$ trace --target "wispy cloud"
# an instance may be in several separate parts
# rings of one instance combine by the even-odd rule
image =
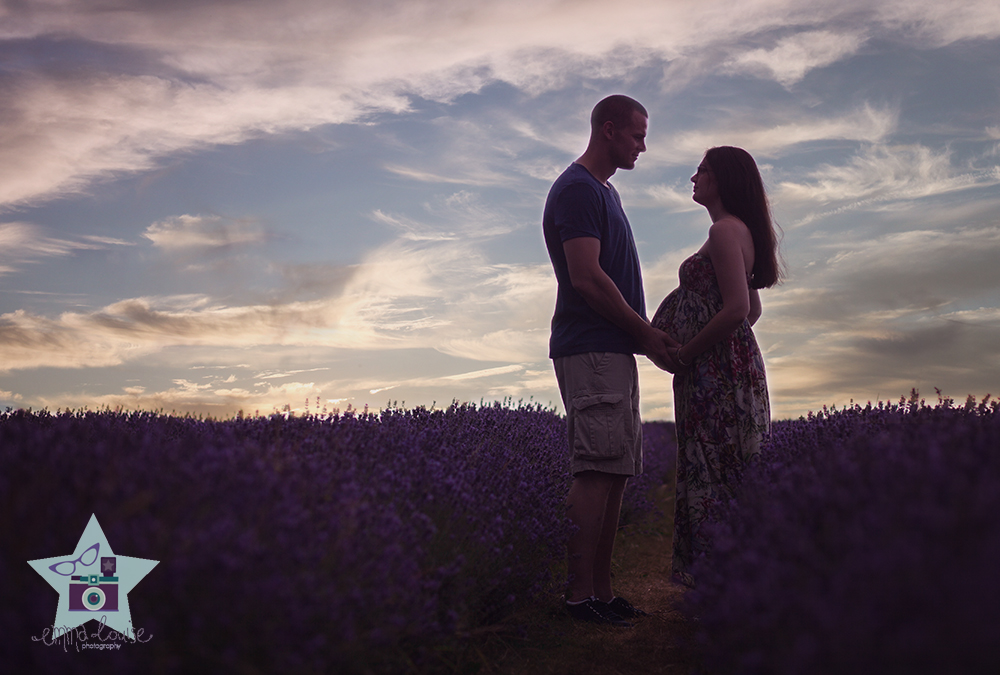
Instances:
[[[655,204],[665,208],[672,212],[687,211],[696,211],[704,208],[692,200],[692,185],[688,183],[679,187],[670,185],[653,185],[642,190],[651,200]]]
[[[905,0],[891,0],[887,2],[880,2],[875,9],[875,19],[888,31],[911,36],[922,41],[929,41],[932,46],[940,46],[963,40],[980,38],[991,39],[1000,36],[1000,12],[995,5],[987,0],[972,0],[960,3],[912,2]]]
[[[484,186],[502,184],[508,179],[501,174],[483,171],[482,168],[472,175],[459,172],[449,175],[442,171],[432,172],[395,164],[386,164],[385,169],[394,174],[417,181],[429,183],[450,184],[469,186]]]
[[[800,32],[780,39],[773,47],[753,49],[736,55],[725,65],[737,72],[743,70],[773,78],[786,87],[793,85],[800,80],[811,70],[834,63],[846,56],[854,54],[864,41],[864,37],[854,32],[840,33],[825,30]]]
[[[436,377],[430,377],[412,378],[387,382],[383,381],[376,384],[369,390],[370,395],[402,388],[412,389],[416,388],[442,386],[440,385],[450,386],[450,383],[476,380],[514,373],[518,373],[525,370],[525,366],[520,364],[504,366]],[[358,387],[359,383],[348,383],[340,382],[338,386],[352,389]]]
[[[918,199],[970,189],[988,187],[1000,184],[1000,167],[994,166],[973,167],[955,165],[948,150],[937,151],[921,145],[901,145],[867,144],[846,163],[837,165],[826,164],[810,171],[802,182],[786,180],[780,182],[775,193],[776,199],[789,203],[832,205],[832,209],[825,211],[813,211],[797,222],[795,226],[805,225],[824,215],[866,207],[872,207],[881,202]]]
[[[76,241],[47,236],[41,228],[30,223],[20,222],[0,223],[0,275],[14,272],[20,264],[27,263],[46,257],[70,255],[77,251],[106,249],[115,246],[127,246],[132,244],[118,239],[85,235]]]
[[[525,368],[520,365],[503,366],[447,376],[443,379],[452,380],[463,380],[478,379],[491,376],[519,372]]]
[[[1000,180],[995,166],[974,169],[954,167],[948,150],[937,152],[921,145],[889,145],[873,144],[865,147],[845,165],[825,165],[811,172],[804,183],[785,181],[780,183],[781,198],[824,203],[836,201],[866,199],[879,197],[886,198],[908,199],[997,184]]]
[[[702,155],[709,147],[720,145],[734,145],[752,149],[755,156],[771,157],[780,155],[790,148],[815,141],[851,141],[878,142],[886,138],[897,126],[898,112],[890,109],[879,109],[866,104],[849,114],[826,118],[814,116],[804,119],[801,115],[791,119],[749,119],[740,111],[735,111],[729,123],[716,123],[712,129],[699,129],[679,134],[674,141],[676,156],[687,162]]]
[[[264,380],[273,379],[278,379],[290,377],[304,373],[311,372],[318,372],[330,370],[329,368],[323,367],[317,368],[301,369],[277,372],[269,371],[262,372],[254,375],[254,379],[260,379]]]
[[[147,228],[143,235],[158,247],[168,251],[198,249],[216,249],[263,242],[267,237],[257,223],[247,220],[233,220],[217,216],[189,215],[185,214],[154,223]]]
[[[408,216],[390,214],[378,209],[372,213],[372,220],[388,225],[398,231],[404,240],[416,242],[440,242],[460,240],[467,242],[487,239],[510,233],[523,225],[516,217],[494,205],[483,204],[477,194],[465,190],[424,203],[425,216],[420,219]]]
[[[139,386],[123,387],[120,393],[98,394],[89,391],[65,392],[55,396],[44,396],[39,398],[40,404],[51,408],[59,407],[78,408],[115,408],[174,411],[178,412],[195,411],[229,417],[241,410],[248,414],[256,412],[266,415],[294,405],[296,410],[302,411],[302,401],[307,397],[317,396],[316,384],[297,382],[273,385],[254,391],[237,387],[229,388],[200,384],[177,378],[171,387],[158,391]]]

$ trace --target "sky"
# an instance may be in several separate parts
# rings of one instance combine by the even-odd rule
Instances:
[[[628,93],[649,110],[648,152],[614,178],[637,240],[649,316],[677,283],[677,267],[705,241],[710,219],[691,199],[690,177],[708,147],[731,144],[746,148],[759,163],[781,234],[787,279],[762,293],[763,315],[754,328],[766,362],[773,417],[790,419],[827,405],[895,399],[915,388],[929,400],[1000,392],[1000,4],[984,1],[640,0],[617,4],[590,0],[3,0],[0,4],[0,408],[155,410],[216,416],[428,406],[524,399],[563,410],[546,346],[556,287],[541,235],[541,211],[551,182],[587,147],[590,109],[607,94]],[[671,376],[639,356],[643,418],[672,420]]]

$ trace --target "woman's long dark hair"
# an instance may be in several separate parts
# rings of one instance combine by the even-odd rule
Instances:
[[[743,221],[750,230],[754,242],[755,258],[750,284],[753,289],[768,288],[778,283],[783,275],[779,261],[777,236],[771,215],[769,203],[760,173],[752,156],[741,148],[728,146],[710,148],[706,153],[705,158],[714,175],[722,205],[729,213]]]

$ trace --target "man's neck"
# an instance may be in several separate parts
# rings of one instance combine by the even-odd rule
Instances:
[[[589,150],[576,160],[576,163],[584,167],[593,177],[606,186],[609,178],[616,172],[617,168],[611,163],[606,161],[602,161]]]

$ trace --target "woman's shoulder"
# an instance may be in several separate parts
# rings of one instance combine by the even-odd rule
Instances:
[[[726,214],[717,220],[713,222],[709,229],[710,236],[714,234],[721,235],[741,235],[745,233],[749,234],[749,229],[745,223],[739,218],[730,214]]]
[[[752,248],[753,242],[752,235],[747,225],[738,217],[727,214],[713,223],[709,229],[709,237],[708,242],[709,246],[728,243],[741,245],[749,244]]]
[[[712,224],[705,247],[707,253],[713,260],[713,264],[727,264],[719,261],[733,260],[733,256],[742,256],[743,264],[748,272],[753,268],[755,253],[753,237],[749,229],[741,219],[727,214]]]

